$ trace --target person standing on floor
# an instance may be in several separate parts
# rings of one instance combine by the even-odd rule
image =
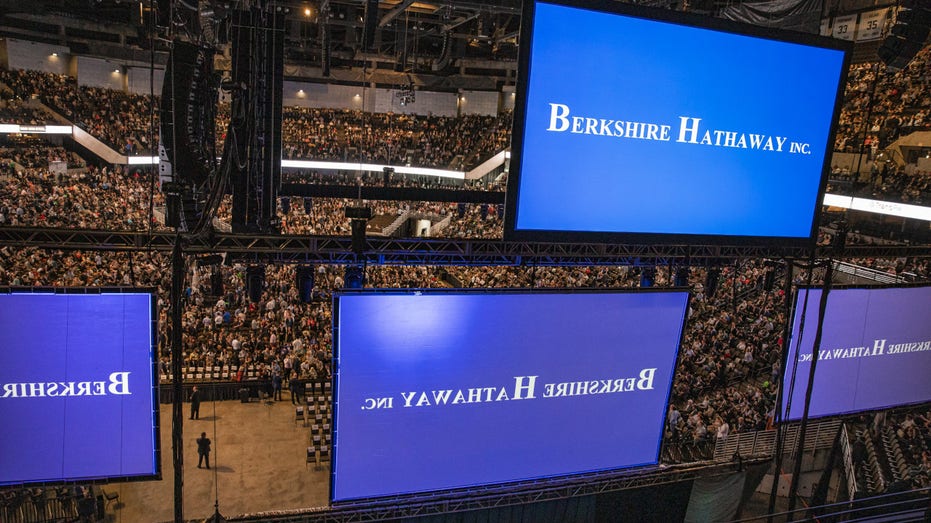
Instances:
[[[197,386],[193,386],[192,393],[190,399],[191,404],[190,411],[190,420],[199,419],[199,410],[201,399]]]
[[[202,464],[206,461],[206,468],[210,470],[209,461],[209,457],[211,441],[210,439],[206,437],[206,433],[202,431],[201,437],[196,440],[199,457],[198,468],[201,468]]]

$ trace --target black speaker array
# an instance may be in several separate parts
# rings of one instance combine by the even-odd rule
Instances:
[[[212,172],[215,159],[215,111],[217,91],[212,81],[214,50],[177,40],[173,44],[166,70],[160,107],[160,144],[164,147],[167,160],[172,163],[175,182],[197,186],[203,184]]]
[[[331,43],[332,33],[327,21],[324,19],[320,24],[321,40],[322,44],[321,57],[322,77],[330,77],[331,62],[332,42]]]
[[[364,268],[360,265],[348,265],[345,267],[344,278],[344,288],[351,289],[360,289],[364,287],[365,283],[365,275]]]
[[[251,302],[255,303],[261,301],[262,294],[264,289],[265,271],[264,266],[248,266],[246,273],[246,286],[248,296]]]
[[[299,266],[296,270],[296,280],[295,285],[298,291],[299,296],[302,302],[306,303],[310,303],[312,299],[315,282],[315,274],[313,266]]]
[[[363,46],[366,51],[371,51],[374,46],[376,29],[378,21],[378,0],[366,0],[364,16],[363,37]]]
[[[234,232],[277,232],[277,195],[280,182],[281,134],[284,39],[284,14],[254,9],[232,12],[231,32],[232,50],[232,78],[235,88],[232,93],[230,131],[227,135],[226,151],[236,151],[236,159],[224,157],[224,167],[228,169],[233,196],[231,224]]]
[[[890,68],[900,70],[905,68],[923,46],[929,35],[931,28],[931,7],[923,0],[903,0],[898,11],[895,23],[877,53],[882,61]]]

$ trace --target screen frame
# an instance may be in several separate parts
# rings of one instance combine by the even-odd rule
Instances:
[[[511,151],[505,201],[504,240],[515,241],[594,243],[619,243],[635,245],[655,245],[698,244],[705,245],[813,248],[816,242],[823,206],[822,202],[826,190],[840,111],[843,103],[853,43],[813,34],[763,27],[713,17],[605,0],[528,0],[523,3],[519,44],[518,67],[511,138]],[[811,226],[807,237],[667,233],[615,231],[587,231],[524,229],[516,229],[516,218],[520,194],[521,169],[528,98],[528,79],[531,73],[531,49],[533,44],[535,11],[538,3],[547,4],[672,24],[687,27],[839,51],[843,53],[841,69],[831,121],[826,138],[825,151],[817,193],[811,215]]]
[[[333,394],[332,403],[332,442],[330,450],[331,468],[330,472],[329,499],[331,506],[350,506],[373,501],[392,499],[411,499],[427,495],[468,493],[476,488],[485,490],[512,485],[534,485],[565,481],[595,473],[607,473],[628,474],[632,471],[651,469],[660,466],[662,454],[666,441],[665,434],[666,416],[672,395],[681,356],[682,341],[688,321],[692,295],[691,287],[651,287],[647,288],[443,288],[409,288],[343,289],[333,292],[331,300],[332,341],[331,378]],[[514,480],[498,483],[462,486],[450,488],[400,493],[377,496],[335,500],[337,446],[337,433],[339,409],[338,385],[339,375],[339,300],[342,296],[365,295],[387,295],[406,296],[429,295],[470,295],[489,294],[493,295],[588,294],[646,294],[651,293],[685,293],[685,301],[672,368],[666,394],[665,405],[660,426],[656,457],[652,462],[620,468],[612,468]]]
[[[786,340],[785,353],[783,357],[784,363],[780,378],[782,404],[777,406],[781,423],[794,423],[803,420],[803,414],[796,418],[790,418],[786,406],[786,401],[789,396],[786,387],[786,375],[789,369],[789,359],[792,344],[797,341],[792,337],[796,315],[799,309],[799,297],[803,289],[810,292],[805,296],[811,296],[810,290],[817,290],[824,291],[824,286],[813,285],[798,285],[794,291],[792,311],[788,319],[789,332]],[[818,420],[830,418],[844,418],[857,415],[910,408],[923,405],[931,405],[931,398],[930,400],[905,403],[875,408],[860,409],[808,417],[807,420]],[[891,289],[927,288],[931,291],[931,282],[917,282],[915,283],[874,284],[860,284],[832,285],[828,293],[828,301],[832,292],[838,290],[865,290],[869,291]],[[803,378],[801,385],[806,386],[808,382],[807,373]],[[816,314],[819,306],[820,297],[814,304]],[[797,374],[795,388],[800,385]],[[809,302],[810,309],[813,302]]]
[[[32,294],[79,295],[128,294],[148,294],[150,303],[150,332],[149,349],[151,373],[152,433],[154,444],[152,456],[155,471],[151,474],[138,474],[132,475],[75,477],[63,479],[14,482],[0,484],[0,488],[14,488],[18,486],[55,486],[81,484],[101,484],[123,482],[161,480],[163,477],[161,439],[160,408],[157,343],[158,333],[158,290],[154,287],[90,287],[0,286],[0,295]]]

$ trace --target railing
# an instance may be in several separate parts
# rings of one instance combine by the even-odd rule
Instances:
[[[854,500],[857,490],[856,477],[849,437],[846,424],[841,425],[841,433],[840,437],[842,456],[847,482],[847,487],[849,499]]]
[[[230,224],[218,218],[214,218],[212,221],[212,224],[215,230],[225,233],[232,233],[232,228]],[[163,214],[159,223],[164,223],[164,214]]]
[[[410,215],[410,211],[406,210],[395,219],[392,223],[385,227],[382,231],[382,235],[388,237],[392,236],[398,229],[403,224],[407,221]]]
[[[793,511],[759,515],[736,520],[730,523],[785,521],[789,515],[794,522],[859,521],[925,521],[930,489],[928,487],[909,491],[885,494],[859,499],[853,503],[846,501],[825,505],[799,508]]]
[[[444,219],[431,226],[431,235],[434,236],[443,231],[450,223],[452,219],[452,215],[448,214]]]
[[[493,156],[465,174],[465,179],[470,180],[474,180],[482,178],[505,163],[509,151],[505,150],[499,152]]]
[[[905,281],[903,277],[891,274],[881,271],[852,264],[845,262],[837,261],[834,265],[834,270],[840,272],[856,277],[886,284],[901,283]]]
[[[737,455],[744,459],[760,457],[769,457],[774,455],[776,430],[766,430],[731,435],[715,442],[714,460],[720,462],[730,461]],[[832,448],[841,424],[839,420],[827,420],[819,422],[810,422],[807,429],[805,440],[805,451],[813,451]],[[798,423],[793,423],[787,426],[783,447],[783,454],[793,454],[797,449],[800,432]]]

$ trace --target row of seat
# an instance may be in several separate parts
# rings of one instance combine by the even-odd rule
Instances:
[[[234,366],[193,367],[189,367],[183,368],[181,373],[185,381],[202,380],[230,380],[237,376],[239,370],[238,366]],[[253,369],[247,369],[244,374],[244,378],[249,379],[254,379],[258,377],[257,372]],[[163,373],[159,375],[162,382],[168,382],[172,381],[172,374]]]
[[[898,437],[893,429],[888,425],[883,428],[881,436],[883,442],[883,446],[890,464],[890,468],[894,481],[908,480],[922,471],[919,465],[909,463],[901,447]]]
[[[314,466],[314,470],[321,470],[324,463],[329,463],[331,459],[330,446],[329,444],[317,444],[307,447],[306,466],[309,467],[312,463]]]
[[[306,427],[311,422],[315,425],[329,425],[332,421],[332,411],[325,405],[321,406],[315,405],[309,405],[308,407],[298,406],[295,409],[295,423],[300,422]]]
[[[886,491],[886,482],[881,470],[878,457],[873,440],[868,431],[862,430],[857,433],[858,437],[863,437],[865,443],[867,454],[867,459],[863,465],[863,479],[866,483],[867,491],[871,493],[881,493]]]

